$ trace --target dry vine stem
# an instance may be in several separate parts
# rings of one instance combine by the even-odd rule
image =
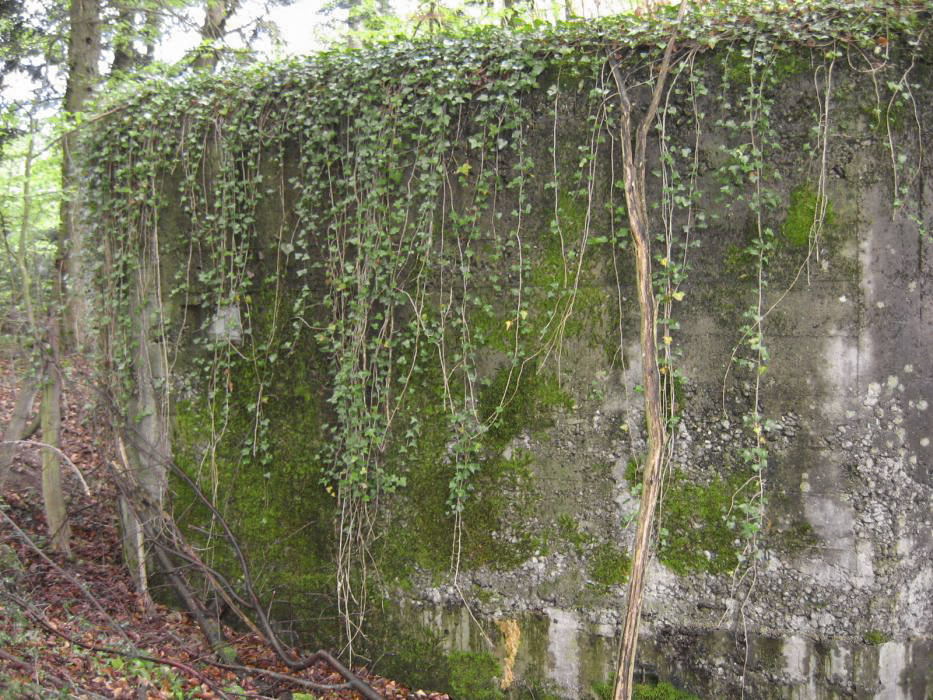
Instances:
[[[614,54],[610,54],[609,61],[619,93],[620,115],[620,135],[625,197],[634,250],[640,313],[640,335],[645,403],[648,431],[648,448],[643,471],[643,486],[636,529],[631,575],[624,623],[622,630],[614,700],[628,700],[632,697],[635,660],[646,567],[649,559],[654,514],[659,494],[665,444],[667,439],[663,420],[656,336],[656,302],[652,284],[649,224],[646,190],[646,151],[649,132],[657,112],[669,69],[676,37],[676,29],[682,21],[686,10],[686,0],[682,0],[674,30],[669,38],[655,84],[650,104],[638,127],[633,145],[631,123],[632,107],[625,75]]]

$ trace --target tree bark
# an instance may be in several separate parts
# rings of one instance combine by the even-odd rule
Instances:
[[[149,524],[145,520],[162,512],[167,487],[167,471],[171,458],[168,419],[168,364],[162,340],[158,247],[157,230],[154,230],[148,252],[144,253],[136,274],[136,295],[139,302],[130,312],[136,323],[136,348],[134,353],[135,395],[128,408],[128,415],[122,416],[117,445],[125,477],[132,491],[143,495],[149,508],[136,508],[121,495],[119,505],[124,556],[140,595],[146,596],[148,590],[145,536]]]
[[[197,69],[209,71],[215,70],[220,58],[218,44],[225,34],[227,22],[239,6],[239,0],[205,0],[205,18],[201,30],[202,46],[198,49],[198,53],[192,65]]]
[[[81,219],[81,178],[75,162],[77,140],[75,132],[66,131],[63,137],[62,186],[63,195],[60,212],[59,265],[64,278],[61,282],[62,300],[64,304],[64,326],[68,335],[66,344],[81,347],[87,342],[87,276],[83,266],[84,244],[84,231]],[[70,33],[68,55],[68,72],[63,110],[69,115],[81,114],[100,81],[99,62],[101,53],[100,10],[99,0],[71,0],[69,7]]]
[[[42,492],[46,519],[52,550],[70,556],[70,532],[61,480],[60,458],[56,452],[50,449],[42,449]],[[49,325],[49,340],[51,356],[46,362],[42,402],[40,412],[43,443],[57,447],[60,443],[62,380],[58,365],[58,322],[53,312]]]
[[[664,452],[667,437],[662,413],[663,403],[661,394],[656,335],[657,317],[651,270],[650,220],[648,214],[646,187],[646,154],[649,132],[656,115],[668,73],[676,36],[676,31],[669,39],[656,80],[650,104],[640,123],[632,144],[632,108],[625,76],[614,56],[610,56],[612,73],[619,91],[620,117],[620,134],[625,197],[634,249],[640,316],[640,340],[648,437],[648,448],[643,469],[642,488],[626,611],[622,631],[614,700],[631,700],[634,688],[634,672],[646,569],[650,558],[654,515],[659,495]],[[678,27],[686,10],[686,0],[682,0],[677,21]]]
[[[28,267],[27,252],[27,240],[30,228],[31,210],[31,180],[37,122],[34,116],[30,116],[30,130],[24,167],[24,176],[22,202],[23,211],[20,223],[19,239],[16,254],[16,264],[19,273],[20,295],[25,308],[28,325],[27,331],[23,336],[24,346],[29,342],[38,343],[39,333],[31,294],[32,282]],[[14,405],[13,414],[3,436],[3,442],[8,443],[26,438],[27,425],[34,401],[38,391],[38,384],[34,379],[25,382],[21,388]],[[13,444],[5,444],[0,447],[0,492],[5,484],[16,450]],[[10,281],[15,285],[15,275]]]

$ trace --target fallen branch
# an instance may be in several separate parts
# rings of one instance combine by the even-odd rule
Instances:
[[[25,615],[48,632],[61,638],[73,645],[83,648],[90,651],[169,666],[195,677],[202,683],[206,684],[222,699],[231,700],[230,696],[212,682],[195,668],[184,663],[164,658],[155,657],[136,652],[132,652],[86,643],[62,631],[50,623],[46,617],[26,601],[7,591],[6,596],[21,608]]]
[[[351,689],[352,685],[348,682],[340,684],[323,684],[294,676],[264,669],[236,664],[228,664],[210,660],[206,660],[206,663],[222,669],[244,674],[259,674],[273,679],[296,684],[308,689],[323,692]],[[380,696],[376,695],[377,700],[384,700]]]
[[[119,633],[122,638],[132,647],[133,643],[119,624],[105,610],[94,595],[76,578],[46,555],[33,541],[1,507],[0,509],[0,517],[13,528],[15,532],[26,545],[35,552],[49,565],[81,591],[82,594],[105,619],[110,626]],[[0,502],[5,503],[0,497]]]
[[[54,452],[72,469],[80,483],[86,496],[90,497],[92,495],[88,485],[78,468],[70,458],[59,448],[44,442],[33,440],[5,440],[0,442],[0,446],[9,446],[13,447],[17,446],[36,447]]]
[[[107,700],[104,696],[100,695],[78,685],[72,681],[64,679],[44,669],[43,670],[43,676],[60,692],[66,689],[79,692],[82,696],[90,698],[92,700]],[[0,660],[2,660],[35,679],[38,686],[38,674],[36,668],[0,648]]]

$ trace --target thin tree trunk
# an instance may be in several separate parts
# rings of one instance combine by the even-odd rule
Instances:
[[[16,264],[19,274],[20,294],[25,308],[28,324],[27,332],[23,336],[23,345],[38,342],[39,334],[31,293],[32,282],[28,267],[27,242],[31,219],[31,175],[35,149],[35,134],[37,130],[37,120],[30,114],[30,129],[24,168],[22,203],[23,210],[20,222],[19,240],[16,252]],[[27,424],[38,389],[38,383],[34,380],[27,380],[21,388],[14,405],[13,414],[3,436],[3,442],[8,443],[25,439],[27,431]],[[0,445],[0,491],[2,489],[8,476],[16,450],[13,444]]]
[[[160,18],[158,12],[152,9],[148,9],[145,13],[143,32],[145,39],[146,52],[143,58],[144,65],[149,65],[154,61],[155,57],[156,42],[158,37],[160,25]]]
[[[112,40],[113,58],[111,65],[111,74],[130,70],[139,64],[140,57],[134,46],[134,41],[137,33],[135,23],[136,8],[119,2],[117,25],[115,34]]]
[[[2,211],[0,211],[0,241],[2,241],[6,254],[6,260],[9,270],[11,295],[8,314],[12,313],[19,301],[20,297],[17,281],[16,254],[11,247],[8,239],[12,235]],[[0,324],[6,322],[0,318]]]
[[[659,495],[665,445],[667,437],[663,418],[656,336],[657,318],[651,270],[650,223],[648,213],[646,189],[646,152],[649,133],[656,115],[664,85],[668,74],[676,36],[676,31],[669,39],[657,77],[650,104],[639,125],[633,145],[631,124],[632,110],[626,79],[614,56],[610,57],[612,73],[619,91],[620,117],[620,134],[625,195],[634,250],[640,315],[640,335],[645,403],[648,432],[648,449],[643,470],[643,484],[635,537],[632,567],[625,618],[623,624],[614,700],[631,700],[634,688],[634,672],[646,570],[650,557],[654,515]],[[686,0],[682,0],[677,21],[678,27],[686,10]]]
[[[51,546],[54,551],[70,556],[70,532],[61,480],[60,458],[56,452],[50,449],[42,449],[42,491],[45,511]],[[58,320],[52,313],[49,326],[49,339],[52,357],[46,363],[42,402],[40,412],[43,443],[57,447],[60,443],[62,380],[58,365]]]
[[[31,176],[35,145],[35,134],[38,128],[37,121],[34,116],[30,115],[30,130],[24,167],[24,177],[22,201],[23,210],[20,223],[20,231],[17,254],[17,265],[20,273],[21,293],[25,308],[29,325],[28,335],[34,339],[38,339],[38,330],[31,293],[32,282],[28,267],[27,244],[31,220]]]

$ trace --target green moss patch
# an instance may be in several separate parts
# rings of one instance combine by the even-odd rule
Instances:
[[[634,691],[634,696],[635,700],[700,700],[696,695],[677,688],[668,682],[663,681],[655,685],[647,684],[636,684]]]
[[[571,396],[559,386],[555,375],[536,372],[534,367],[521,371],[504,367],[495,374],[490,384],[482,389],[479,400],[479,411],[481,419],[490,426],[486,434],[490,448],[500,450],[525,429],[538,430],[552,426],[552,414],[557,409],[572,409],[573,403]]]
[[[650,683],[637,683],[634,688],[633,696],[634,700],[701,700],[698,696],[677,688],[670,683],[662,680],[656,684]],[[593,692],[597,700],[611,700],[614,688],[614,681],[612,677],[607,681],[595,683],[593,687]]]
[[[790,245],[798,247],[806,247],[809,243],[811,231],[816,217],[823,204],[821,197],[811,185],[805,183],[793,189],[790,194],[790,200],[787,212],[782,228],[783,235]],[[824,226],[831,226],[835,218],[831,202],[827,202]]]
[[[590,564],[590,576],[596,583],[606,586],[619,585],[627,581],[631,570],[631,559],[627,552],[622,551],[611,543],[605,543],[598,546],[593,552]]]
[[[449,658],[451,674],[450,689],[453,700],[504,700],[505,696],[498,687],[498,678],[500,671],[498,662],[489,653],[463,652],[452,652]]]
[[[532,515],[536,497],[530,471],[531,454],[522,449],[506,450],[510,442],[524,431],[540,430],[552,425],[553,411],[571,406],[571,398],[558,385],[554,376],[534,371],[533,365],[520,373],[502,367],[479,393],[478,410],[480,417],[489,427],[481,439],[477,472],[473,474],[462,514],[461,560],[464,565],[506,568],[519,564],[543,543],[521,524]],[[392,499],[393,523],[382,550],[388,570],[405,571],[415,562],[422,569],[440,574],[448,570],[454,535],[454,519],[450,511],[449,495],[454,466],[450,462],[448,417],[443,406],[440,376],[427,371],[410,390],[409,415],[419,426],[418,442],[403,454],[395,456],[409,486]]]
[[[665,481],[657,516],[659,535],[658,557],[668,568],[681,575],[699,572],[718,574],[733,570],[739,564],[735,545],[736,531],[729,527],[726,520],[734,495],[748,477],[743,473],[733,474],[726,478],[716,476],[707,484],[691,482],[682,471],[674,469]],[[626,468],[626,477],[630,484],[641,484],[640,466],[632,459]]]
[[[876,629],[872,629],[863,634],[863,639],[866,644],[878,646],[890,641],[890,636],[882,631]]]
[[[744,479],[740,478],[723,479],[716,477],[706,485],[688,482],[682,473],[675,471],[667,483],[659,510],[660,545],[658,552],[659,559],[674,572],[683,575],[695,572],[723,573],[733,570],[738,564],[737,553],[734,543],[736,532],[728,527],[725,518],[737,489]]]
[[[565,513],[559,515],[557,520],[558,536],[564,541],[572,546],[578,555],[582,556],[586,545],[593,541],[593,537],[587,533],[581,531],[576,520],[570,515]]]
[[[778,531],[777,536],[777,542],[787,552],[793,554],[799,553],[810,549],[818,544],[818,538],[809,522],[804,520],[793,524],[785,529]]]
[[[263,594],[274,578],[277,600],[292,607],[290,612],[309,621],[317,633],[325,632],[318,622],[332,600],[334,585],[332,522],[335,500],[321,484],[323,473],[318,455],[322,438],[323,390],[312,341],[301,341],[299,352],[277,359],[276,368],[260,392],[255,368],[246,362],[232,362],[226,376],[237,391],[228,395],[220,391],[213,407],[203,398],[179,402],[174,407],[173,445],[176,463],[209,497],[216,490],[215,501],[233,531],[250,563],[256,590]],[[180,478],[172,479],[175,516],[193,542],[206,547],[205,558],[234,582],[242,575],[233,553],[216,526],[210,541],[204,534],[210,530],[211,514]]]

